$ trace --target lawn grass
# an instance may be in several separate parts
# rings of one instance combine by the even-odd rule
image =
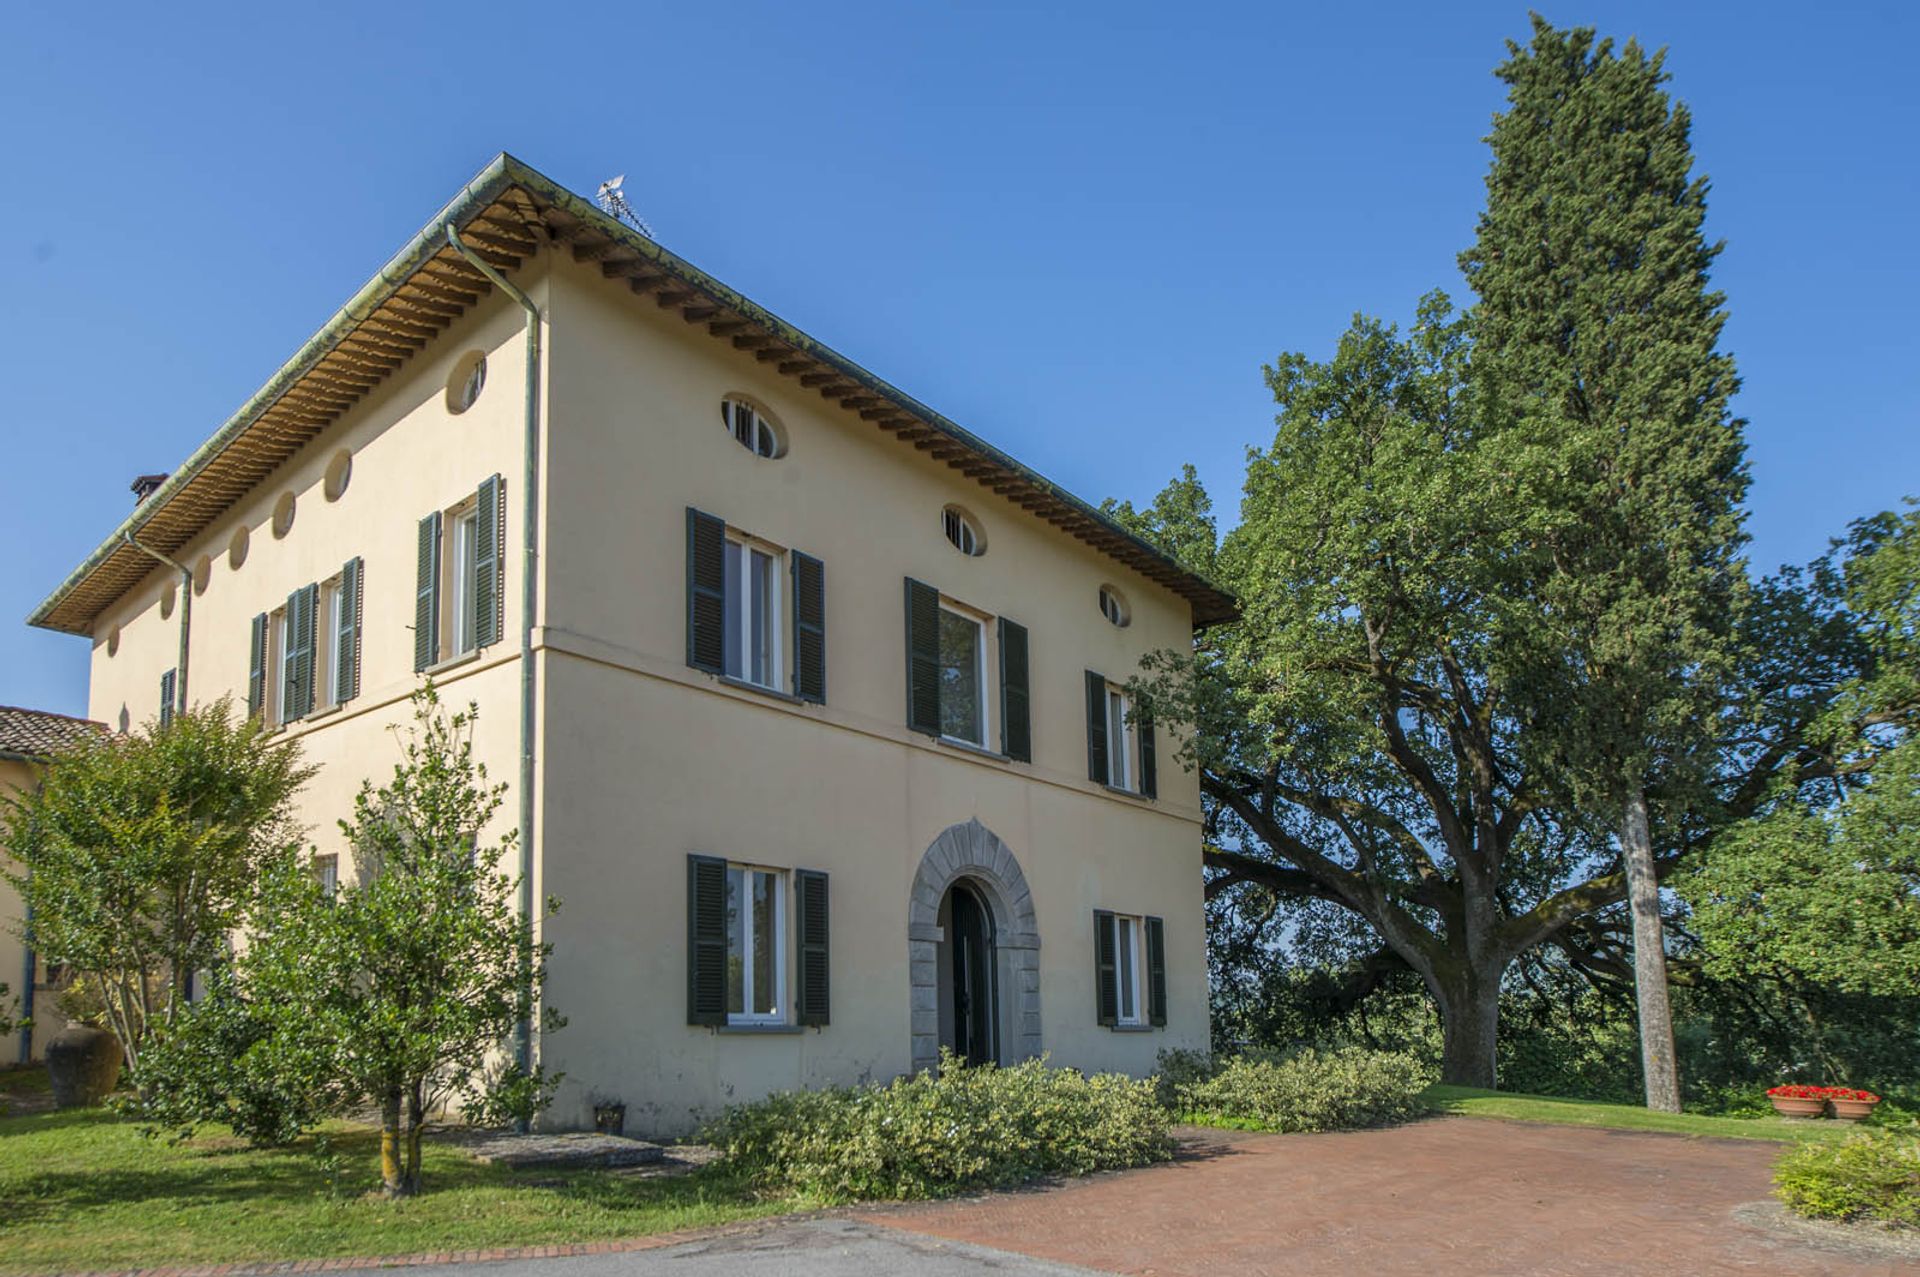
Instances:
[[[511,1171],[478,1162],[454,1148],[429,1145],[424,1159],[425,1193],[416,1199],[392,1203],[368,1194],[377,1186],[374,1133],[366,1127],[333,1124],[319,1148],[311,1138],[285,1150],[256,1150],[220,1131],[183,1144],[145,1138],[136,1124],[98,1109],[0,1118],[0,1274],[67,1272],[159,1265],[364,1256],[611,1239],[723,1224],[792,1209],[795,1203],[762,1199],[715,1169],[645,1180],[608,1172]]]
[[[1773,1116],[1745,1118],[1659,1113],[1636,1106],[1436,1084],[1427,1090],[1424,1097],[1439,1112],[1474,1117],[1722,1138],[1798,1143],[1842,1138],[1855,1128],[1854,1124],[1831,1120],[1792,1119]]]

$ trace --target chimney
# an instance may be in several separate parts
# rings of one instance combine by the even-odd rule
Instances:
[[[130,489],[134,493],[136,506],[152,495],[170,476],[164,474],[144,474],[135,478]]]

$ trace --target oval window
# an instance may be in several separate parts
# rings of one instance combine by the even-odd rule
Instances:
[[[204,594],[210,582],[214,563],[209,555],[202,555],[195,564],[192,574],[193,591],[196,596]]]
[[[337,501],[345,492],[351,480],[352,470],[352,455],[347,449],[341,449],[330,459],[324,475],[323,484],[323,494],[328,502]]]
[[[159,604],[160,615],[163,620],[170,618],[174,612],[177,600],[178,589],[177,584],[170,580],[163,586],[160,597]]]
[[[114,625],[108,633],[106,645],[108,657],[116,656],[120,646],[121,632],[120,626]]]
[[[786,448],[782,433],[772,420],[753,405],[742,400],[730,398],[722,401],[722,421],[727,433],[739,444],[760,457],[775,458],[784,455]]]
[[[277,539],[286,538],[294,523],[297,504],[295,494],[289,491],[281,494],[276,501],[271,518],[272,535]]]
[[[446,392],[446,406],[451,413],[458,415],[470,409],[480,396],[486,383],[487,365],[486,354],[481,351],[470,351],[457,360],[449,377]]]
[[[1120,592],[1112,586],[1102,586],[1098,593],[1099,608],[1103,616],[1117,627],[1126,627],[1130,622],[1130,610]]]
[[[235,530],[230,540],[227,557],[231,569],[236,570],[242,567],[247,557],[250,546],[250,533],[248,528],[243,525]]]
[[[945,537],[956,549],[969,556],[979,556],[985,552],[986,540],[971,517],[959,507],[949,505],[942,511],[942,526]]]

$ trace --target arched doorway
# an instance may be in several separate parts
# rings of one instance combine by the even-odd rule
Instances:
[[[975,820],[945,829],[926,850],[917,869],[909,902],[909,953],[911,1038],[910,1061],[915,1071],[936,1067],[942,1042],[960,1050],[962,1021],[955,1015],[957,990],[951,977],[955,953],[963,947],[974,971],[965,984],[968,1000],[969,1055],[984,1044],[987,1058],[1013,1063],[1042,1054],[1037,923],[1032,897],[1019,863],[998,837]],[[954,888],[962,889],[961,930],[954,927]],[[972,937],[964,945],[956,938],[963,930]]]
[[[940,915],[944,937],[937,958],[941,1045],[970,1064],[999,1063],[998,1044],[999,997],[993,922],[990,909],[977,890],[964,879],[954,883],[945,894]]]

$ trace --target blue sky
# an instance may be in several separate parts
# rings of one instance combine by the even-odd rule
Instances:
[[[84,711],[87,643],[27,628],[21,619],[127,512],[131,477],[176,466],[464,181],[502,149],[582,192],[624,170],[630,197],[667,245],[1080,494],[1148,499],[1184,461],[1195,461],[1225,513],[1236,507],[1245,447],[1271,442],[1273,410],[1259,368],[1283,349],[1325,355],[1355,310],[1404,319],[1425,289],[1461,290],[1454,257],[1473,235],[1504,40],[1527,33],[1522,5],[769,5],[619,5],[17,6],[0,53],[0,368],[9,391],[0,412],[0,703]],[[1548,17],[1669,47],[1674,91],[1694,108],[1697,163],[1713,180],[1708,230],[1730,244],[1720,263],[1751,446],[1753,559],[1764,566],[1815,556],[1848,519],[1920,492],[1920,370],[1910,311],[1920,287],[1920,129],[1909,60],[1920,26],[1910,6],[1592,4],[1547,6]]]

